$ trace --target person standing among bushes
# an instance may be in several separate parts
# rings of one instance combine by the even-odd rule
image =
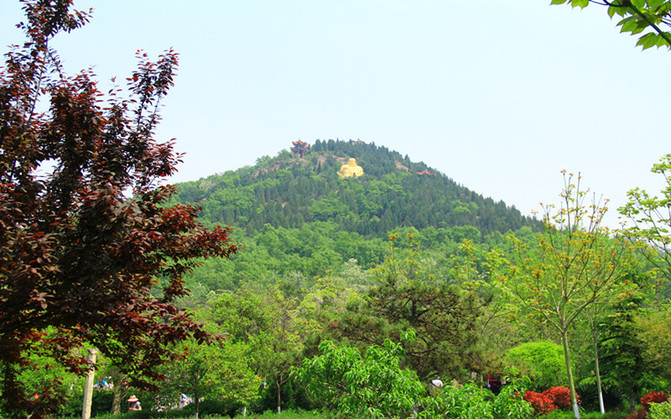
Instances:
[[[135,411],[140,411],[142,410],[140,402],[138,398],[134,395],[132,395],[128,400],[129,406],[128,411],[129,413]]]

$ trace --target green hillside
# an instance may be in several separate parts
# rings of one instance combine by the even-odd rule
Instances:
[[[538,221],[523,216],[515,208],[482,196],[456,183],[443,174],[386,148],[361,142],[328,140],[315,142],[302,158],[286,150],[275,157],[261,157],[256,165],[177,185],[177,202],[202,205],[202,219],[205,224],[219,224],[232,227],[234,241],[242,245],[241,250],[229,259],[208,260],[185,279],[194,293],[223,289],[234,290],[244,283],[273,284],[279,280],[295,288],[311,286],[319,276],[369,269],[384,261],[389,234],[396,233],[401,237],[395,244],[403,246],[408,234],[435,258],[436,274],[447,276],[450,268],[446,258],[456,253],[464,239],[489,247],[502,243],[507,232],[540,228]],[[354,178],[340,178],[337,171],[353,157],[364,170],[364,175]]]
[[[460,226],[474,226],[484,235],[497,231],[503,233],[538,224],[535,220],[525,217],[513,206],[487,198],[456,183],[444,174],[383,147],[357,141],[316,140],[304,157],[295,156],[286,149],[277,156],[260,158],[255,166],[215,175],[197,181],[179,184],[177,199],[183,203],[199,202],[203,209],[203,218],[208,222],[244,229],[249,235],[258,232],[267,224],[285,228],[300,228],[303,224],[318,221],[332,221],[343,231],[355,232],[367,237],[385,237],[389,231],[397,227],[414,227],[420,230],[430,226],[437,228]],[[337,173],[340,167],[353,157],[366,173],[362,177],[341,179]]]

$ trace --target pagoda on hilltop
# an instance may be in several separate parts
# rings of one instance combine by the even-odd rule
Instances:
[[[309,144],[299,140],[292,142],[293,145],[290,149],[294,157],[298,157],[302,158],[309,152],[310,146]]]

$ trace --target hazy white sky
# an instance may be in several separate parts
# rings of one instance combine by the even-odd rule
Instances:
[[[582,173],[586,187],[612,200],[609,224],[616,225],[616,208],[624,203],[626,191],[637,186],[659,191],[661,184],[648,170],[662,155],[671,152],[668,132],[670,51],[635,48],[636,38],[623,35],[599,5],[582,10],[549,5],[549,0],[250,0],[83,0],[74,2],[78,9],[94,8],[93,20],[85,27],[58,39],[55,45],[70,72],[93,66],[105,89],[113,76],[127,77],[135,66],[134,52],[140,48],[154,56],[173,46],[181,55],[179,75],[163,110],[164,120],[158,131],[159,140],[177,138],[177,150],[187,154],[173,182],[187,181],[252,164],[263,155],[275,155],[298,138],[311,143],[318,139],[362,139],[406,154],[414,161],[423,161],[471,190],[518,207],[525,215],[538,208],[540,202],[555,202],[562,185],[561,169]],[[19,1],[0,0],[0,48],[24,40],[14,24],[22,19]]]

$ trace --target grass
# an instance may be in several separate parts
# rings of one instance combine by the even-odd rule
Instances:
[[[281,419],[325,419],[329,416],[312,411],[283,411],[281,415]],[[245,418],[258,419],[271,419],[269,418],[277,419],[278,415],[275,411],[267,411],[261,414],[248,414]],[[241,419],[243,418],[242,414],[234,417],[234,419]]]
[[[91,419],[148,419],[152,418],[189,419],[193,418],[193,415],[177,416],[168,415],[146,411],[141,412],[127,413],[116,415],[108,414],[95,416]],[[284,410],[280,416],[283,419],[326,419],[330,416],[311,411],[300,411]],[[267,411],[260,414],[256,413],[249,413],[243,418],[248,419],[278,419],[278,414],[274,411]],[[228,415],[224,416],[207,414],[201,414],[198,418],[217,419],[231,419]],[[59,419],[81,419],[81,415],[76,417],[65,417]],[[233,419],[242,419],[243,415],[237,415]]]
[[[158,413],[147,411],[128,413],[117,415],[108,414],[95,416],[91,419],[149,419],[154,418],[177,419],[192,419],[193,415],[176,416],[178,412]],[[330,417],[328,414],[321,413],[314,411],[305,411],[283,410],[280,416],[281,419],[326,419]],[[619,412],[607,412],[604,416],[597,412],[581,412],[581,419],[625,419],[628,414]],[[262,413],[248,413],[246,416],[238,415],[232,419],[277,419],[278,415],[275,411],[269,410]],[[557,409],[547,415],[537,416],[538,418],[549,419],[574,419],[573,411],[562,411]],[[216,419],[231,419],[227,416],[207,414],[201,414],[199,418]],[[81,415],[76,417],[65,417],[59,419],[80,419]]]
[[[182,419],[192,419],[193,415],[177,416],[167,416],[144,411],[143,412],[114,415],[109,414],[96,416],[92,419],[140,419],[159,418]],[[280,415],[281,419],[326,419],[330,417],[329,415],[312,411],[298,411],[286,410]],[[581,412],[581,419],[625,419],[628,415],[625,413],[613,412],[602,415],[598,412]],[[274,411],[267,411],[262,413],[249,413],[244,418],[241,414],[234,417],[233,419],[277,419],[279,415]],[[564,411],[556,410],[547,415],[537,417],[547,419],[574,419],[573,411]],[[212,419],[230,419],[230,417],[217,415],[206,414],[198,416],[201,418]],[[80,419],[81,417],[74,417],[60,418],[63,419]]]
[[[606,412],[605,416],[598,412],[581,412],[580,417],[583,419],[624,419],[627,417],[627,413],[615,412]],[[573,411],[567,411],[555,410],[548,415],[540,416],[545,419],[574,419]]]

